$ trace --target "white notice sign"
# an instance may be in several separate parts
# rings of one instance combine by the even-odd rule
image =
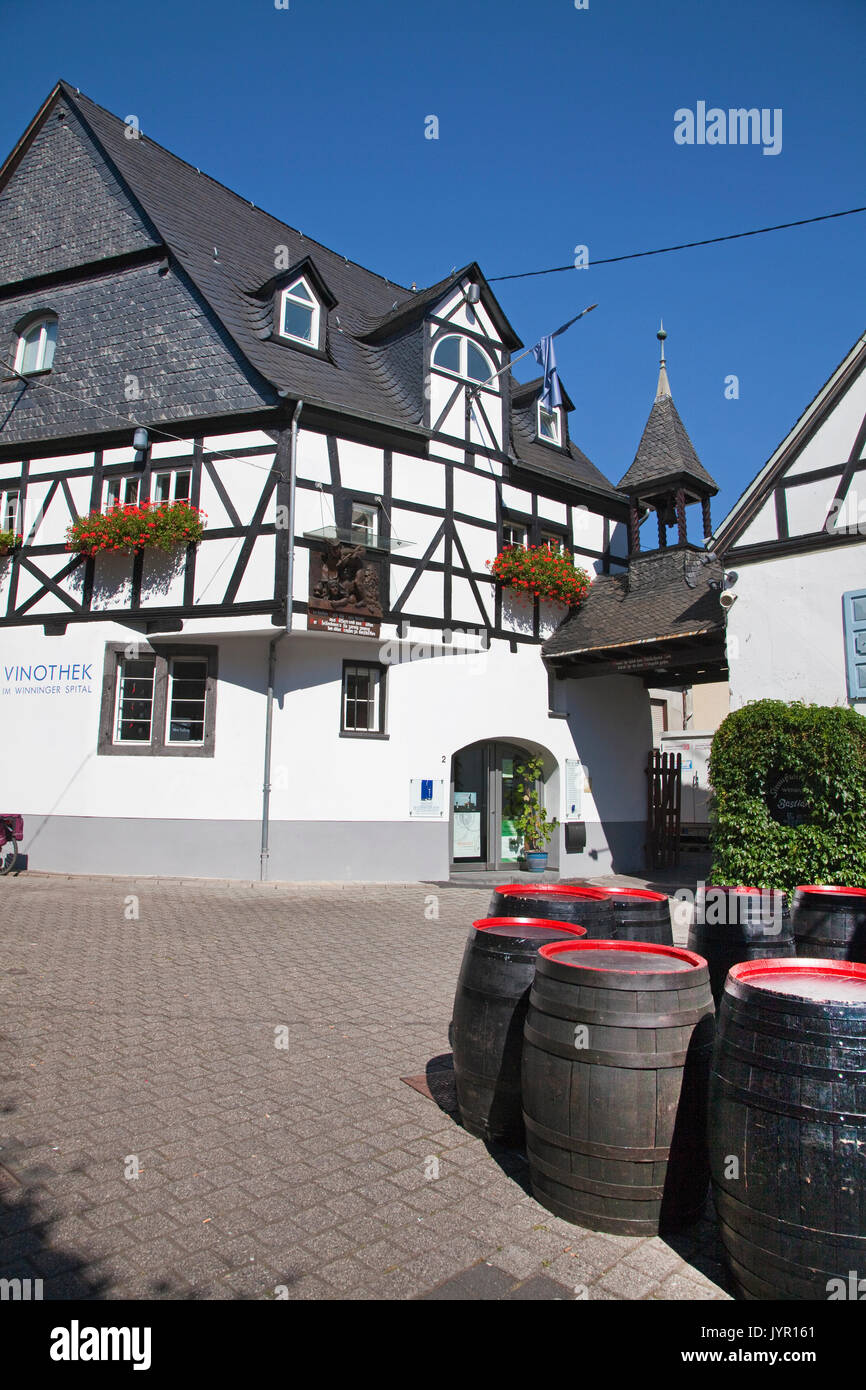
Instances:
[[[584,768],[578,759],[565,759],[565,804],[564,821],[582,820],[582,799],[584,784]]]

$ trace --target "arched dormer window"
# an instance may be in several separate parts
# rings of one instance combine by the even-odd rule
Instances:
[[[315,348],[320,346],[321,307],[306,278],[302,276],[288,285],[280,295],[279,332],[281,337]]]
[[[449,335],[440,339],[434,350],[432,359],[433,365],[440,369],[474,382],[484,382],[493,376],[496,370],[484,352],[470,339],[462,335]]]
[[[14,365],[15,371],[24,376],[51,370],[53,363],[57,337],[58,324],[56,316],[51,314],[43,314],[19,327]]]

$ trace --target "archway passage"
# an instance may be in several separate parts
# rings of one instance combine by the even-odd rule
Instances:
[[[517,869],[522,844],[514,826],[514,764],[530,754],[529,749],[510,742],[490,741],[473,744],[455,753],[452,763],[451,796],[451,872]]]

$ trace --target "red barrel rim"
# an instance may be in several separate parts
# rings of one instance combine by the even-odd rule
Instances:
[[[801,893],[859,896],[866,897],[866,888],[854,887],[839,885],[798,885],[795,891]]]
[[[474,921],[472,925],[476,931],[483,932],[497,926],[507,926],[515,929],[514,936],[520,936],[519,928],[528,926],[558,931],[572,935],[577,939],[586,935],[586,928],[580,925],[555,920],[529,917],[490,917]],[[572,942],[550,943],[570,946]]]
[[[780,977],[787,972],[793,980],[797,977],[815,979],[848,979],[866,983],[866,964],[820,957],[787,957],[783,958],[763,958],[737,963],[729,969],[729,976],[742,983],[760,988],[760,976]],[[572,943],[565,942],[557,944],[570,948]]]
[[[536,886],[525,884],[508,884],[494,888],[494,893],[506,896],[534,896],[568,897],[600,900],[606,896],[605,890],[588,887],[584,887],[550,884],[540,884]]]
[[[645,942],[597,939],[592,939],[587,941],[550,943],[540,948],[539,953],[549,960],[556,961],[557,956],[567,951],[585,951],[590,952],[594,950],[618,951],[660,956],[682,960],[696,967],[705,967],[707,963],[704,957],[685,948]],[[614,968],[610,966],[594,966],[589,963],[568,960],[560,963],[576,968],[600,970],[610,970]],[[649,965],[645,970],[623,967],[622,973],[637,974],[654,973]]]
[[[597,890],[606,897],[617,896],[623,896],[655,901],[664,902],[668,900],[666,895],[651,890],[634,888],[622,886],[605,886]]]

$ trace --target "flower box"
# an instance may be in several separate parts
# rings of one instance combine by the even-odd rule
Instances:
[[[149,548],[168,552],[190,543],[197,544],[203,538],[205,514],[185,501],[151,504],[117,504],[105,513],[97,511],[78,518],[67,530],[67,549],[85,556],[94,556],[101,553],[124,552],[134,554]]]
[[[10,530],[6,530],[0,529],[0,558],[7,556],[8,554],[21,546],[23,542],[23,535]]]
[[[590,579],[586,571],[574,565],[571,557],[550,550],[546,545],[528,546],[505,546],[493,561],[486,562],[493,576],[501,585],[514,591],[515,595],[531,601],[537,598],[560,603],[570,608],[577,608],[583,600],[590,586]]]

